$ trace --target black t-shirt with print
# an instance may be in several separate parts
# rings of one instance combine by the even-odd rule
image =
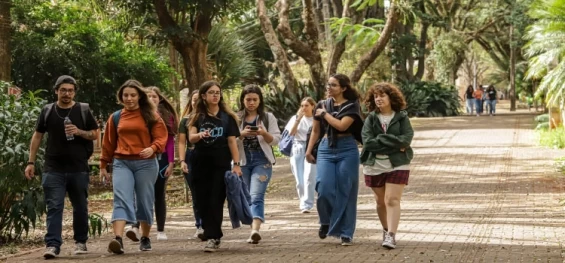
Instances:
[[[496,92],[495,90],[491,90],[489,91],[487,90],[488,99],[491,100],[495,100],[497,99]]]
[[[88,165],[88,154],[87,145],[93,143],[75,134],[74,140],[67,141],[64,126],[64,119],[67,115],[72,122],[78,129],[88,131],[98,129],[97,123],[92,114],[87,114],[87,120],[83,122],[79,103],[75,103],[73,107],[66,109],[59,108],[55,103],[47,119],[47,123],[44,122],[46,111],[42,111],[36,123],[36,131],[40,133],[47,133],[47,144],[45,154],[44,172],[49,172],[71,173],[80,172],[86,172],[89,170]]]
[[[194,125],[197,129],[198,132],[202,132],[206,130],[210,130],[210,137],[201,139],[195,146],[197,150],[202,151],[213,151],[218,149],[222,149],[228,148],[228,143],[227,138],[230,136],[240,137],[240,132],[235,119],[226,113],[220,111],[217,116],[214,117],[207,115],[198,119]]]
[[[248,136],[244,138],[242,142],[245,149],[249,151],[262,151],[259,141],[257,137],[258,136]],[[257,121],[257,117],[254,121],[250,122],[245,122],[243,126],[243,127],[250,126],[256,126]]]

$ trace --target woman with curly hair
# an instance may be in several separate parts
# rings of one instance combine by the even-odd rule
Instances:
[[[366,118],[362,132],[363,146],[360,160],[363,165],[363,170],[366,186],[370,187],[374,193],[377,205],[377,213],[383,229],[383,241],[382,246],[391,249],[396,247],[396,235],[401,213],[400,208],[400,202],[404,187],[408,184],[410,169],[410,162],[413,157],[413,151],[410,146],[414,133],[408,115],[403,109],[407,106],[404,97],[399,88],[389,83],[379,83],[372,86],[368,92],[364,101],[367,108],[370,112]]]

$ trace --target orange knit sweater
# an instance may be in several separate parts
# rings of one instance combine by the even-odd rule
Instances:
[[[109,118],[106,124],[102,148],[102,152],[100,160],[100,168],[105,169],[108,163],[112,162],[113,158],[134,160],[139,159],[143,159],[139,155],[142,150],[150,146],[156,154],[164,151],[167,142],[168,134],[166,126],[162,119],[156,113],[157,122],[152,126],[151,135],[148,133],[148,129],[141,113],[140,109],[134,110],[129,110],[123,109],[120,118],[117,129],[117,137],[112,115]],[[154,153],[150,158],[156,158]],[[153,141],[150,140],[152,136]]]

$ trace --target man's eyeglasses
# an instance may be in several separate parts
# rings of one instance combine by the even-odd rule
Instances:
[[[75,92],[75,90],[74,89],[70,90],[72,89],[59,89],[59,92],[65,94],[74,94]]]

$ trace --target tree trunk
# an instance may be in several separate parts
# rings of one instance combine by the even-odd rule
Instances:
[[[331,15],[331,8],[329,0],[318,0],[321,2],[322,6],[322,18],[323,20],[319,22],[327,23],[332,16]],[[330,45],[332,40],[331,31],[330,26],[326,24],[324,28],[325,37],[325,41],[326,45]]]
[[[11,81],[11,51],[10,47],[11,33],[11,27],[10,29],[11,21],[10,11],[11,7],[11,0],[0,1],[0,80],[8,82]]]
[[[336,42],[332,42],[331,48],[327,64],[327,76],[330,76],[336,73],[341,57],[345,51],[346,47],[345,45],[346,37],[341,40],[342,41]],[[348,8],[350,0],[346,0],[344,6],[342,6],[338,3],[334,4],[338,10],[340,7],[342,12],[339,17],[348,17],[349,12],[349,8]],[[337,35],[341,35],[343,27],[343,23],[339,30]]]
[[[512,44],[510,50],[510,65],[509,70],[510,70],[509,74],[510,82],[509,96],[511,104],[510,109],[510,111],[516,111],[516,106],[515,85],[515,75],[516,71],[515,69],[516,59],[515,48]],[[510,41],[513,41],[513,36],[514,26],[510,24]]]
[[[360,80],[362,76],[365,71],[374,61],[382,52],[386,46],[389,40],[397,22],[398,16],[398,10],[395,4],[392,2],[388,13],[388,17],[382,32],[377,42],[370,51],[363,56],[358,63],[356,67],[353,71],[350,76],[351,82],[355,84]]]
[[[275,58],[275,62],[283,80],[285,88],[285,92],[292,93],[297,93],[297,82],[294,76],[288,60],[286,52],[279,41],[279,40],[268,15],[264,0],[257,0],[257,10],[258,16],[262,31],[269,46]]]
[[[321,55],[318,44],[318,31],[316,26],[312,0],[302,0],[303,7],[302,18],[304,25],[304,34],[306,42],[299,40],[290,28],[289,17],[289,7],[290,5],[288,0],[279,0],[277,4],[279,11],[279,24],[277,29],[281,34],[286,45],[289,46],[292,51],[305,60],[309,67],[312,82],[318,93],[318,95],[324,95],[326,78],[322,61]]]
[[[201,13],[194,16],[193,20],[189,23],[194,33],[190,36],[181,33],[171,34],[167,34],[174,47],[180,54],[183,60],[184,69],[189,90],[192,91],[199,88],[202,83],[211,79],[208,73],[207,60],[207,51],[208,47],[207,40],[212,27],[212,14]],[[183,32],[180,26],[174,21],[167,8],[165,0],[154,0],[154,4],[160,25],[165,31],[174,32]]]

